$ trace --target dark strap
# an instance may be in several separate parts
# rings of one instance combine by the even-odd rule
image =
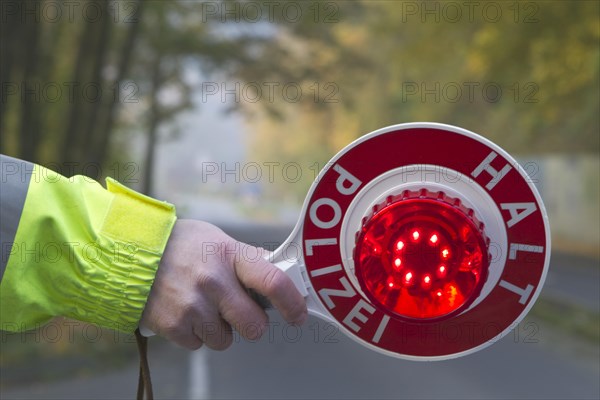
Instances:
[[[146,393],[146,400],[153,400],[153,392],[150,372],[147,352],[148,342],[148,338],[142,335],[138,329],[136,329],[135,334],[140,360],[139,376],[138,381],[137,396],[137,400],[143,400]],[[255,301],[264,309],[269,309],[273,307],[268,299],[252,289],[246,289],[251,298]]]
[[[153,400],[153,392],[150,372],[147,353],[148,342],[148,338],[143,336],[137,328],[135,334],[139,355],[140,361],[139,375],[137,393],[137,400],[143,400],[145,394],[147,400]]]

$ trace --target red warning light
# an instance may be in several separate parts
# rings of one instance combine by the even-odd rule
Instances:
[[[446,248],[442,250],[440,254],[443,259],[447,259],[448,258],[450,253],[448,249]]]
[[[412,272],[407,272],[404,276],[404,282],[407,286],[408,285],[412,284],[413,280],[413,276]]]
[[[436,273],[436,275],[440,278],[442,278],[446,276],[446,272],[447,270],[445,265],[440,265],[437,270]]]
[[[432,279],[430,275],[429,274],[425,274],[423,277],[422,284],[423,289],[428,289],[430,288],[432,283]]]
[[[405,191],[400,195],[388,198],[385,204],[376,207],[374,214],[367,219],[358,235],[355,250],[355,272],[365,294],[375,303],[402,318],[425,320],[444,318],[457,314],[468,307],[480,293],[486,278],[489,265],[488,240],[483,231],[483,225],[474,216],[474,212],[461,204],[460,200],[449,197],[442,192],[432,193],[423,189],[417,192]],[[380,248],[380,252],[374,253],[372,248]]]

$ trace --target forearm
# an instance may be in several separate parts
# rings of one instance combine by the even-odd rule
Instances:
[[[91,179],[81,176],[66,178],[36,165],[32,169],[14,238],[4,234],[5,215],[2,215],[2,255],[6,265],[0,288],[0,320],[2,330],[22,330],[32,328],[55,316],[64,316],[124,331],[133,331],[137,325],[146,302],[162,254],[176,218],[173,206],[136,193],[111,180],[107,180],[107,190]],[[11,177],[5,176],[6,164],[17,160],[3,158],[3,182]],[[20,180],[27,178],[27,173],[18,170]]]

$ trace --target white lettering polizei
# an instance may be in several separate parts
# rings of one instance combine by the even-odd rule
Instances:
[[[335,308],[335,304],[330,297],[336,296],[337,297],[351,298],[356,295],[356,292],[345,276],[340,278],[340,282],[344,288],[344,290],[337,289],[323,288],[318,292],[321,297],[329,309]]]
[[[374,335],[372,341],[377,344],[380,340],[390,319],[389,315],[384,315]]]
[[[365,324],[368,320],[368,316],[360,312],[364,310],[370,314],[372,314],[375,312],[375,308],[371,304],[367,303],[364,299],[360,299],[357,303],[344,319],[343,322],[345,324],[351,329],[355,332],[359,332],[360,326],[353,320],[357,320]]]
[[[313,247],[315,246],[330,245],[336,245],[337,243],[337,239],[335,238],[323,238],[321,239],[313,239],[305,240],[305,244],[306,252],[307,256],[312,256],[313,254]]]
[[[341,264],[337,264],[335,265],[321,268],[314,270],[310,272],[311,277],[316,277],[343,270]]]
[[[346,195],[350,195],[354,193],[361,186],[362,182],[338,164],[337,164],[332,168],[341,175],[336,179],[336,188],[340,194]],[[345,182],[349,182],[349,186],[345,186]]]
[[[340,220],[342,215],[342,211],[338,203],[336,203],[333,199],[329,198],[320,198],[313,203],[310,208],[309,213],[311,222],[316,226],[322,229],[328,229],[333,227],[338,224]],[[324,221],[319,218],[317,214],[318,209],[322,206],[329,206],[333,211],[333,217],[328,221]]]

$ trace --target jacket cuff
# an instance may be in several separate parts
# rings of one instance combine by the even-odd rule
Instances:
[[[97,238],[98,244],[110,261],[101,266],[90,266],[87,296],[80,298],[79,305],[86,309],[83,313],[90,315],[90,320],[102,326],[131,333],[138,325],[156,274],[161,258],[176,220],[175,207],[168,203],[156,200],[127,188],[109,177],[106,181],[108,191],[114,195]],[[105,273],[93,273],[103,269]]]
[[[38,327],[56,316],[63,316],[126,332],[132,332],[138,325],[159,264],[176,219],[174,206],[150,198],[127,188],[111,179],[107,179],[108,190],[89,178],[78,176],[67,178],[36,165],[31,176],[23,210],[8,258],[5,272],[0,285],[0,329],[12,331],[22,331]]]

